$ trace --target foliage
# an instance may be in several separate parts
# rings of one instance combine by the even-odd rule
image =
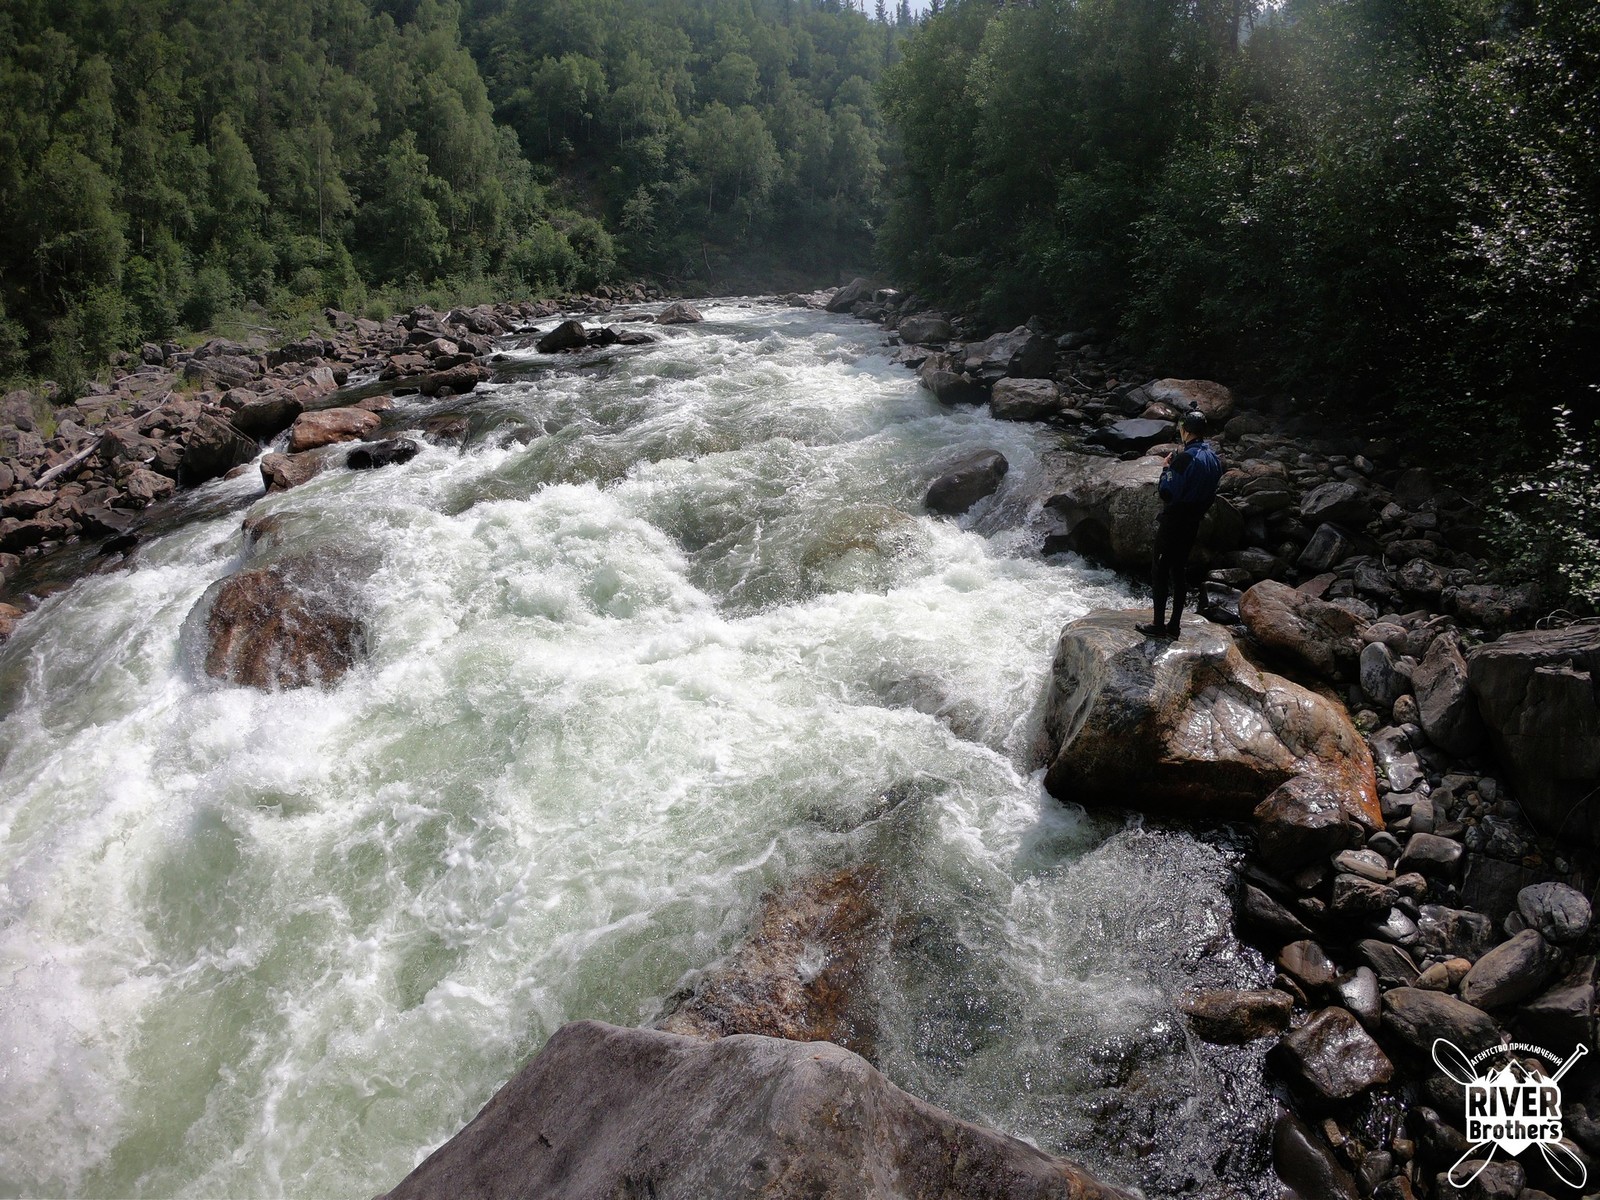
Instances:
[[[836,0],[11,0],[0,13],[0,373],[44,370],[79,378],[109,350],[215,323],[245,304],[293,314],[405,295],[594,287],[622,269],[693,278],[710,262],[784,253],[797,263],[866,257],[879,211],[884,129],[873,87],[906,24],[876,22]]]
[[[1547,594],[1568,605],[1591,613],[1600,612],[1600,515],[1600,472],[1596,468],[1595,455],[1600,449],[1600,438],[1592,422],[1588,436],[1581,435],[1572,410],[1561,406],[1554,411],[1555,457],[1541,470],[1516,483],[1499,489],[1494,541],[1502,567],[1511,577],[1539,579]]]
[[[1042,0],[1028,7],[959,0],[911,37],[882,91],[906,159],[879,245],[887,264],[928,296],[1011,321],[1039,311],[1121,333],[1127,343],[1176,372],[1223,372],[1235,381],[1318,395],[1356,418],[1388,417],[1512,454],[1546,436],[1552,399],[1592,414],[1592,348],[1600,342],[1600,11],[1590,0],[1289,0],[1275,7],[1162,0]]]

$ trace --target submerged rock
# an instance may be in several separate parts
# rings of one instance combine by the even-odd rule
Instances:
[[[565,320],[541,337],[536,344],[536,349],[541,353],[553,353],[586,348],[588,344],[587,333],[581,321],[573,320]]]
[[[387,1194],[388,1200],[472,1197],[499,1200],[605,1200],[621,1197],[813,1197],[848,1200],[895,1196],[943,1197],[949,1200],[1107,1200],[1127,1194],[1100,1183],[1075,1164],[960,1119],[904,1093],[858,1056],[837,1046],[741,1035],[709,1041],[581,1020],[562,1027],[531,1062],[492,1098],[474,1120]]]
[[[656,323],[662,325],[696,323],[703,321],[703,316],[695,307],[685,301],[677,301],[668,305],[655,319]]]
[[[871,1057],[875,1033],[870,1007],[859,993],[881,938],[877,868],[864,866],[808,880],[784,892],[767,898],[749,940],[718,968],[707,974],[692,995],[656,1026],[669,1032],[705,1038],[754,1033],[800,1041],[829,1041]]]
[[[212,601],[206,627],[209,642],[204,664],[207,675],[266,691],[329,684],[339,679],[366,651],[363,625],[325,587],[313,589],[310,578],[320,574],[317,564],[310,560],[239,572],[224,581]]]
[[[1346,817],[1368,828],[1382,827],[1371,753],[1340,706],[1296,684],[1249,665],[1225,630],[1201,619],[1190,619],[1180,640],[1149,640],[1134,627],[1144,613],[1099,611],[1071,623],[1062,632],[1054,658],[1045,714],[1049,791],[1061,799],[1091,805],[1115,805],[1210,820],[1242,819],[1291,777],[1310,777],[1338,799]]]

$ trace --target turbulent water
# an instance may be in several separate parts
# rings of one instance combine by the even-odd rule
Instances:
[[[1075,614],[1132,600],[1123,581],[1073,560],[1040,558],[1027,520],[1049,434],[939,405],[885,355],[875,328],[818,313],[728,302],[652,346],[559,359],[513,350],[505,381],[460,400],[391,413],[399,426],[456,404],[472,421],[468,441],[374,473],[331,472],[289,493],[258,499],[251,479],[211,485],[124,570],[85,577],[29,615],[0,655],[0,1193],[115,1196],[369,1195],[390,1186],[458,1127],[566,1020],[645,1023],[740,941],[764,893],[815,871],[870,860],[886,866],[895,948],[876,968],[881,1067],[908,1090],[1160,1195],[1204,1194],[1219,1176],[1249,1193],[1261,1187],[1261,1131],[1270,1109],[1256,1052],[1197,1043],[1173,1009],[1185,986],[1258,984],[1262,967],[1229,934],[1225,851],[1194,838],[1076,812],[1044,794],[1035,756],[1046,671],[1056,633]],[[321,552],[358,595],[371,657],[332,688],[268,694],[210,681],[198,665],[207,588],[245,562],[241,516],[283,513],[284,553]],[[942,463],[992,446],[1013,464],[1002,492],[956,523],[924,516],[919,497]]]

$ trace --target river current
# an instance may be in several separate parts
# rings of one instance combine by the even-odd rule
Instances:
[[[881,1068],[911,1092],[1160,1196],[1264,1192],[1263,1131],[1272,1114],[1258,1051],[1199,1043],[1173,1005],[1185,987],[1258,985],[1271,976],[1230,934],[1225,846],[1060,804],[1043,791],[1036,749],[1049,658],[1062,623],[1093,608],[1137,603],[1130,584],[1070,557],[1041,558],[1028,522],[1051,432],[940,405],[887,355],[876,327],[804,310],[729,301],[704,305],[704,324],[660,329],[660,343],[560,359],[512,349],[501,381],[455,402],[399,401],[397,424],[455,405],[472,423],[464,446],[429,445],[413,462],[364,474],[339,470],[263,499],[255,475],[192,492],[124,570],[86,576],[41,604],[0,652],[0,1194],[108,1196],[365,1196],[387,1189],[458,1127],[566,1020],[644,1024],[742,940],[764,893],[826,868],[881,863],[897,948],[873,969]],[[243,562],[242,517],[281,513],[285,554],[318,553],[357,595],[371,655],[333,687],[269,694],[214,682],[201,670],[204,596]],[[987,447],[1012,463],[1002,491],[956,522],[925,515],[920,496],[943,463]]]

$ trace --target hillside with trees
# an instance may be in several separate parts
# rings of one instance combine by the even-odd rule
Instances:
[[[292,315],[435,287],[444,295],[532,293],[591,287],[622,272],[659,275],[684,288],[740,265],[777,275],[869,260],[884,182],[884,132],[874,88],[910,18],[903,8],[878,20],[830,0],[337,0],[18,0],[0,18],[0,376],[39,372],[69,383],[117,349],[207,326],[246,305]]]

